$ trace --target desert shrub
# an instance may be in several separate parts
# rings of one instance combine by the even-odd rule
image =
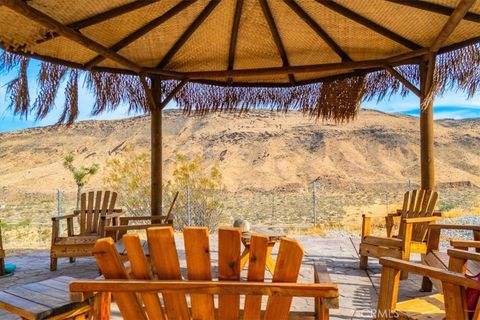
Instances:
[[[163,184],[163,195],[164,213],[167,211],[177,191],[179,192],[173,211],[175,228],[181,229],[185,226],[206,226],[212,230],[218,228],[223,212],[222,194],[224,189],[221,172],[217,165],[207,170],[203,170],[201,166],[201,157],[197,156],[190,161],[184,154],[176,154],[175,159],[172,179]],[[150,157],[148,153],[135,153],[131,147],[125,149],[122,157],[115,158],[107,161],[105,169],[104,184],[118,192],[120,205],[125,206],[129,215],[150,215]]]
[[[130,215],[150,215],[150,163],[149,154],[146,153],[136,154],[131,147],[127,147],[124,151],[122,158],[114,158],[107,161],[105,169],[104,182],[107,186],[118,193],[118,200],[120,204],[125,207]]]
[[[19,222],[18,221],[17,227],[28,227],[30,226],[32,221],[30,220],[32,219],[25,219],[23,220]]]
[[[215,165],[208,170],[202,170],[201,165],[201,157],[197,156],[190,160],[184,155],[179,153],[176,156],[172,178],[165,184],[166,204],[171,203],[173,196],[178,190],[179,194],[175,208],[175,223],[178,228],[182,228],[185,226],[205,226],[212,230],[216,230],[223,218],[223,201],[224,191],[223,178],[218,165]]]
[[[442,203],[438,206],[438,210],[442,212],[447,212],[453,210],[455,207],[455,205],[447,203]]]

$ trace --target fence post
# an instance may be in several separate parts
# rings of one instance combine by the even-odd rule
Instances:
[[[187,185],[186,196],[186,200],[187,218],[187,222],[188,226],[191,226],[191,214],[190,197],[190,189],[189,185]]]
[[[59,189],[57,189],[57,215],[59,218],[62,214],[62,198],[61,193]],[[58,231],[58,236],[60,236],[61,232],[61,221],[62,220],[58,219],[59,226]]]
[[[314,228],[317,224],[317,220],[316,203],[316,181],[313,181],[312,184],[312,204],[313,222],[313,223]]]

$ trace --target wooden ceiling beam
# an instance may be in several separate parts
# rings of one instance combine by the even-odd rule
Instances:
[[[454,10],[454,8],[447,7],[437,4],[429,2],[423,1],[416,1],[394,0],[387,0],[387,1],[401,5],[410,7],[434,13],[443,14],[441,15],[451,16]],[[466,20],[478,23],[480,23],[480,15],[472,12],[467,12],[463,19]]]
[[[315,0],[319,3],[333,11],[368,28],[373,31],[412,50],[417,50],[422,48],[421,46],[410,40],[380,25],[341,5],[333,1],[327,0]]]
[[[77,30],[91,26],[108,20],[124,14],[144,7],[151,4],[160,1],[158,0],[150,0],[138,1],[138,0],[101,13],[67,25],[67,27]],[[58,32],[52,34],[48,34],[42,39],[37,40],[36,43],[39,44],[53,39],[59,36]]]
[[[175,87],[166,97],[160,104],[159,107],[162,111],[168,104],[182,88],[186,85],[188,81],[187,79],[184,79],[176,86]]]
[[[158,109],[159,104],[160,102],[155,99],[152,89],[148,84],[145,76],[140,76],[139,79],[141,84],[143,88],[148,102],[150,107],[150,110]]]
[[[116,52],[120,51],[122,49],[146,34],[152,30],[176,15],[195,2],[197,0],[184,0],[179,3],[167,11],[162,15],[149,22],[145,25],[138,29],[110,47],[110,49]],[[86,68],[88,69],[96,65],[105,60],[105,57],[100,54],[85,64]]]
[[[468,46],[480,44],[480,37],[476,37],[469,39],[443,47],[438,50],[438,54],[446,53],[449,52],[463,48],[464,48]]]
[[[219,0],[211,0],[205,8],[201,12],[197,17],[189,26],[186,30],[175,43],[166,54],[158,64],[157,67],[159,69],[163,69],[170,61],[173,57],[181,48],[198,28],[205,20],[220,2]]]
[[[454,31],[458,25],[462,20],[468,11],[475,2],[475,0],[461,0],[457,6],[452,13],[440,32],[430,47],[430,51],[436,53],[442,46],[448,38]]]
[[[295,0],[285,0],[284,2],[308,25],[309,25],[312,30],[325,41],[326,44],[344,61],[353,61],[342,49],[324,30],[314,19],[305,12],[303,8],[301,8]]]
[[[49,29],[83,46],[116,62],[140,74],[143,70],[142,67],[111,50],[83,35],[79,32],[69,28],[53,18],[30,6],[25,2],[21,0],[0,0],[0,3],[19,14],[24,16]]]
[[[290,65],[286,51],[280,36],[272,14],[269,6],[267,0],[258,0],[260,4],[265,18],[268,24],[274,41],[278,51],[284,67],[289,67]],[[295,85],[295,79],[293,74],[288,74],[289,82],[290,80],[291,85]]]
[[[239,30],[240,26],[240,22],[243,4],[244,0],[237,0],[234,15],[230,39],[229,51],[228,60],[227,70],[233,70],[237,43]],[[228,82],[232,82],[232,78],[228,78]]]
[[[415,58],[423,56],[429,52],[428,49],[421,49],[419,50],[402,54],[385,59],[342,62],[336,63],[311,65],[293,66],[271,67],[267,68],[249,69],[224,70],[212,71],[182,72],[176,74],[193,81],[193,80],[227,78],[230,77],[249,77],[256,76],[279,75],[302,73],[312,73],[321,72],[358,70],[374,68],[383,68],[387,65],[397,64],[402,61],[410,61]],[[159,70],[151,68],[147,68],[145,71],[151,74],[161,73],[166,72],[163,70]]]
[[[413,93],[417,96],[421,98],[421,94],[419,89],[409,81],[402,75],[392,67],[388,65],[386,65],[385,68],[388,72],[398,80]]]

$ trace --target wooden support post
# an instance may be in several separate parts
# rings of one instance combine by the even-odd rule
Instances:
[[[151,89],[153,100],[155,101],[155,105],[151,109],[151,209],[152,215],[162,215],[162,138],[162,108],[160,108],[161,94],[161,80],[158,78],[152,78],[151,81],[152,84]]]
[[[433,84],[433,77],[435,66],[435,54],[429,54],[419,64],[420,72],[421,97],[420,98],[420,130],[421,162],[421,185],[422,189],[430,190],[434,190],[435,186],[434,155],[434,132],[433,128],[434,124],[433,115],[433,97],[431,92]]]

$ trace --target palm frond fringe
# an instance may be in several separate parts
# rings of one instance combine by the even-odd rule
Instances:
[[[358,113],[361,102],[375,98],[379,101],[390,97],[395,94],[406,96],[410,91],[401,82],[384,69],[361,76],[356,75],[348,78],[328,80],[320,83],[286,88],[252,87],[226,87],[188,82],[176,95],[174,99],[178,107],[188,114],[203,115],[213,112],[237,112],[242,113],[255,108],[264,108],[284,112],[291,110],[299,110],[313,118],[338,122],[351,121]],[[26,116],[33,113],[38,120],[44,118],[53,108],[59,89],[66,80],[65,101],[59,123],[73,123],[78,117],[78,94],[80,78],[84,78],[84,86],[92,92],[95,98],[92,114],[97,115],[103,112],[115,110],[122,103],[128,105],[130,112],[141,113],[149,113],[149,104],[139,76],[114,74],[79,70],[42,61],[36,80],[39,86],[38,95],[31,105],[27,73],[29,58],[4,51],[0,56],[0,73],[8,73],[15,69],[19,73],[6,87],[10,100],[9,106],[15,115]],[[443,94],[447,90],[455,89],[466,92],[468,97],[472,97],[480,89],[480,45],[474,45],[442,54],[437,57],[432,97]],[[420,77],[418,66],[412,64],[395,68],[401,75],[419,88]],[[162,99],[178,85],[178,81],[162,81]]]

